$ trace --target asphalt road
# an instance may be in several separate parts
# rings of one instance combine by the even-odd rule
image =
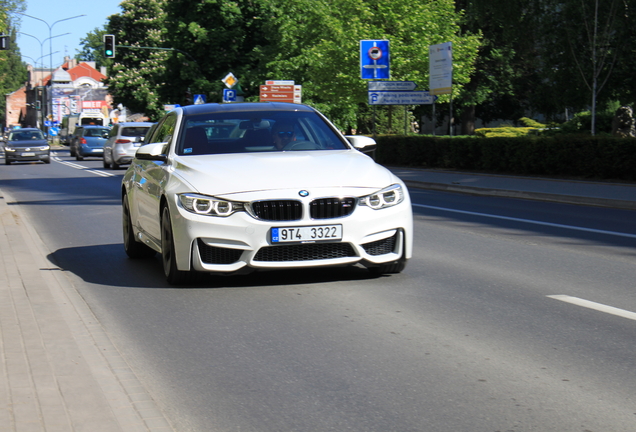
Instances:
[[[18,200],[52,254],[50,258],[67,275],[178,431],[400,431],[545,431],[627,432],[635,430],[636,346],[636,212],[411,190],[415,214],[415,254],[403,274],[373,279],[363,268],[274,272],[236,277],[217,277],[191,288],[172,288],[164,281],[159,260],[130,261],[121,246],[119,187],[123,171],[102,170],[100,160],[75,161],[64,151],[51,164],[18,164],[0,167],[0,187]]]

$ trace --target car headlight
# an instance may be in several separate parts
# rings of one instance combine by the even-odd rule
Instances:
[[[244,204],[240,202],[227,201],[208,196],[195,194],[180,194],[179,199],[183,207],[190,212],[197,214],[211,216],[226,217],[236,212],[244,210]]]
[[[404,200],[404,189],[398,184],[394,184],[373,194],[359,198],[359,205],[366,206],[376,210],[394,206],[400,203]]]
[[[15,148],[9,147],[10,146],[5,146],[4,149],[7,152],[14,152],[16,151]]]
[[[42,146],[38,148],[38,150],[43,151],[49,150],[50,146],[46,145],[47,146]]]

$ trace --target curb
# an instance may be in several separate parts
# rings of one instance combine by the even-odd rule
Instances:
[[[610,199],[586,197],[533,192],[511,191],[512,190],[482,188],[469,186],[461,186],[438,183],[405,180],[404,182],[408,187],[466,194],[482,196],[490,196],[522,199],[570,204],[614,208],[617,209],[636,210],[636,201],[630,201]]]

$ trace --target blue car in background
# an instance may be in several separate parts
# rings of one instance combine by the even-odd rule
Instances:
[[[110,130],[108,127],[100,126],[86,125],[84,126],[78,126],[75,130],[70,142],[71,154],[75,154],[76,160],[82,160],[86,157],[94,157],[103,158],[103,148],[109,134]]]

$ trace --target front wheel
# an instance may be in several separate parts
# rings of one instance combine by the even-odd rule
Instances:
[[[172,229],[170,213],[167,205],[162,209],[161,231],[162,261],[165,275],[169,283],[173,285],[180,285],[192,283],[198,280],[199,274],[195,271],[184,271],[178,270],[176,262],[176,257],[173,232]]]
[[[375,276],[379,276],[387,274],[395,274],[400,273],[404,270],[406,266],[407,260],[403,254],[401,258],[396,261],[369,268],[370,273]]]

